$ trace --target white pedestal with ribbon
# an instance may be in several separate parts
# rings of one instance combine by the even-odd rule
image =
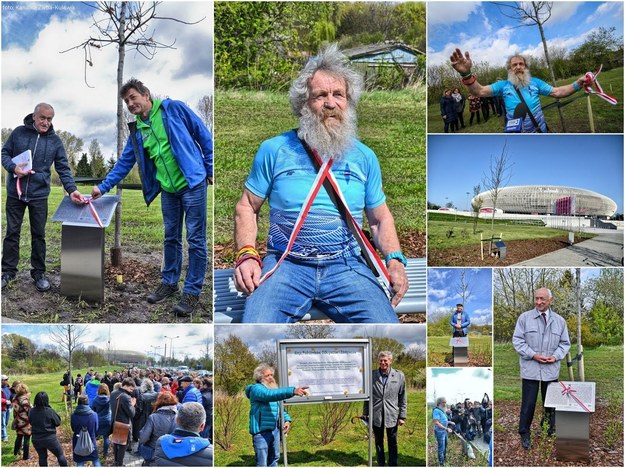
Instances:
[[[450,340],[450,346],[452,347],[453,355],[453,359],[454,367],[466,367],[469,365],[468,352],[469,341],[468,337],[452,337]]]
[[[556,409],[556,456],[557,460],[576,461],[589,461],[590,417],[595,410],[595,382],[576,382],[563,381],[550,384],[547,390],[544,406]]]

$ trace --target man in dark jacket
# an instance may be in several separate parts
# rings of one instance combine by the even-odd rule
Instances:
[[[136,116],[136,121],[129,124],[130,134],[125,148],[120,158],[101,184],[93,187],[92,196],[96,198],[109,191],[128,174],[136,162],[138,166],[145,200],[148,205],[161,193],[161,205],[164,223],[164,257],[161,273],[161,284],[156,291],[147,296],[148,303],[158,303],[177,293],[182,267],[182,228],[183,218],[186,226],[189,255],[188,266],[181,298],[172,311],[178,315],[186,316],[191,314],[198,306],[207,267],[207,183],[212,183],[213,171],[213,159],[212,136],[199,117],[182,102],[168,99],[160,100],[152,98],[149,89],[140,81],[132,79],[122,86],[120,93],[130,112]]]
[[[154,466],[201,466],[208,467],[213,466],[213,448],[208,439],[202,438],[199,434],[205,426],[206,414],[201,404],[196,402],[190,402],[182,405],[178,412],[176,419],[176,428],[172,434],[167,434],[160,437],[157,442],[154,457]]]
[[[134,382],[131,378],[127,378],[122,381],[122,386],[111,394],[110,401],[112,428],[116,421],[130,425],[135,413],[136,398],[130,396],[135,388]],[[123,462],[127,444],[118,444],[114,443],[113,446],[115,460],[113,466],[124,466]]]
[[[204,431],[201,432],[202,437],[208,438],[212,444],[213,438],[212,432],[213,412],[213,384],[212,377],[206,377],[202,379],[202,384],[200,389],[202,397],[202,404],[205,410],[206,414],[206,423]]]
[[[372,379],[373,431],[375,439],[375,444],[378,466],[385,466],[384,439],[385,428],[388,440],[388,466],[397,466],[398,449],[397,442],[397,433],[398,427],[404,425],[407,414],[407,397],[405,385],[405,378],[402,372],[391,367],[393,354],[389,351],[381,351],[378,356],[380,369],[373,371]],[[365,401],[363,413],[365,417],[369,417],[369,402]]]
[[[42,292],[50,289],[50,284],[45,275],[46,267],[45,263],[46,253],[45,229],[48,213],[48,198],[50,190],[51,167],[53,163],[65,189],[74,203],[83,205],[84,201],[73,179],[63,144],[52,125],[54,110],[50,104],[40,103],[35,107],[34,112],[24,118],[24,125],[17,127],[9,136],[2,148],[2,165],[8,173],[6,181],[7,196],[6,201],[6,234],[3,242],[1,286],[3,290],[16,277],[19,255],[21,228],[25,212],[28,207],[31,235],[31,274],[37,289]],[[27,151],[31,151],[32,169],[27,162],[16,164],[12,159]]]

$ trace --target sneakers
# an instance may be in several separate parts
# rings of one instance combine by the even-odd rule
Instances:
[[[1,278],[1,289],[3,290],[7,287],[9,283],[15,279],[16,278],[8,274],[3,274]]]
[[[147,302],[154,304],[158,303],[171,296],[177,293],[179,289],[177,285],[171,285],[161,284],[154,293],[150,293],[147,297]]]
[[[44,275],[41,275],[34,278],[33,279],[35,283],[36,289],[41,292],[44,292],[49,290],[51,286],[49,282]]]
[[[187,293],[183,293],[180,301],[174,306],[173,311],[176,315],[181,316],[187,316],[193,313],[195,309],[199,303],[199,296],[194,296]]]

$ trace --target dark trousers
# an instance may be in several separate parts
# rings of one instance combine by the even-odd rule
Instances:
[[[470,116],[469,125],[472,125],[474,117],[477,116],[477,123],[480,124],[480,114],[479,109],[478,111],[472,112],[471,111]]]
[[[541,392],[541,397],[544,404],[546,394],[548,385],[553,382],[557,382],[557,380],[553,381],[540,381],[536,380],[522,379],[522,397],[519,424],[519,433],[523,436],[529,436],[531,432],[531,427],[534,415],[538,394],[539,387]],[[550,427],[555,427],[555,408],[544,408],[545,416],[549,422]]]
[[[114,465],[112,466],[117,466],[119,467],[124,466],[124,462],[123,464],[125,454],[127,449],[127,445],[113,444],[114,461]]]
[[[48,450],[57,458],[59,466],[68,466],[68,463],[58,439],[54,438],[54,439],[45,440],[41,441],[33,441],[33,445],[38,455],[39,459],[39,466],[44,467],[48,466],[47,460],[48,454],[47,455]]]
[[[398,455],[397,434],[398,426],[386,428],[386,432],[388,443],[388,466],[398,466],[398,460],[397,462]],[[376,454],[378,466],[385,466],[384,437],[385,428],[381,427],[373,426]]]
[[[30,440],[31,436],[29,435],[17,434],[14,445],[14,455],[18,455],[20,449],[22,449],[23,459],[28,459],[29,455],[29,448]]]
[[[48,212],[48,198],[27,201],[27,202],[11,197],[6,197],[6,235],[3,242],[2,261],[2,273],[12,277],[16,276],[19,259],[19,252],[21,229],[26,208],[28,208],[31,236],[31,277],[36,278],[45,272],[46,268],[45,264],[46,252],[45,229]]]
[[[463,115],[463,111],[459,111],[461,112],[458,112],[458,121],[461,127],[464,128],[465,126]]]

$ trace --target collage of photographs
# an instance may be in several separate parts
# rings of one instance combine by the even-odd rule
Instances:
[[[624,459],[624,159],[624,1],[487,2],[483,1],[6,1],[0,2],[2,135],[0,316],[2,401],[0,467],[71,466],[191,466],[624,467]]]

